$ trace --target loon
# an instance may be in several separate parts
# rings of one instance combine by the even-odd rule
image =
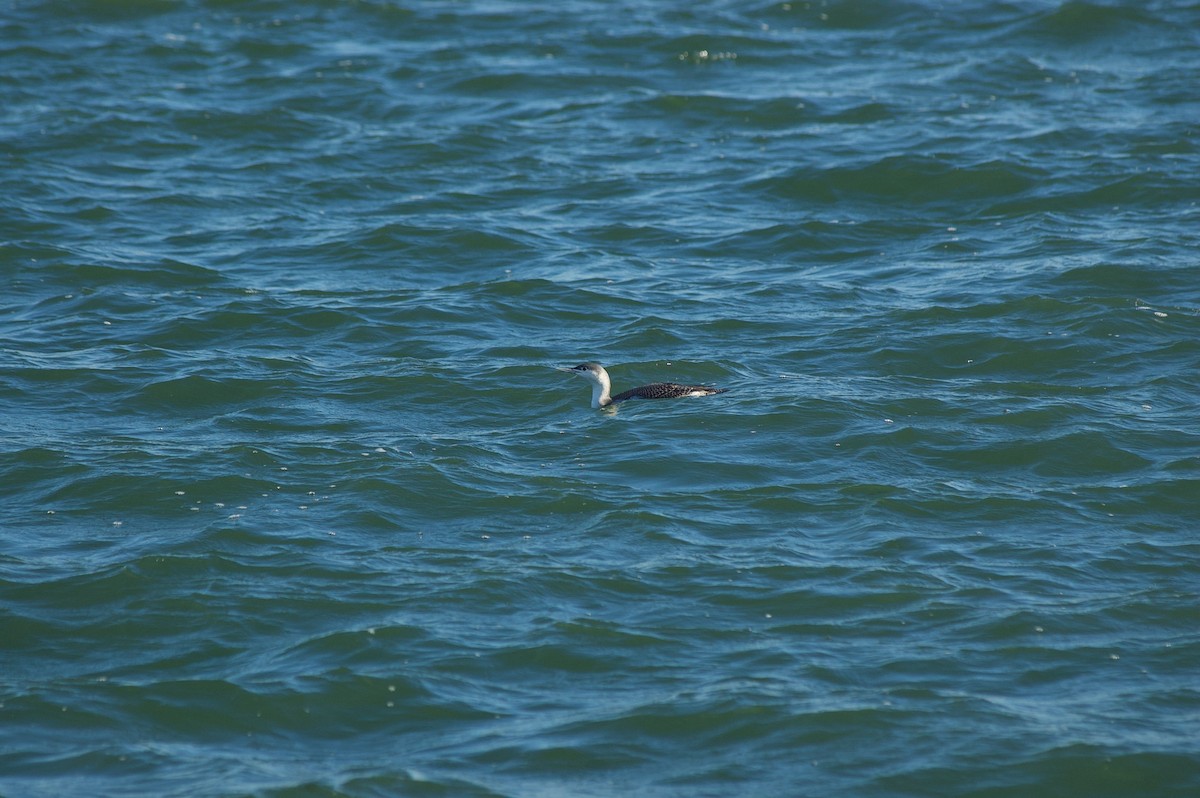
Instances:
[[[631,399],[661,399],[706,396],[725,392],[729,389],[671,383],[653,383],[628,390],[610,397],[611,383],[608,373],[599,363],[588,362],[572,367],[554,367],[558,370],[574,374],[588,380],[592,385],[592,407],[598,409]]]

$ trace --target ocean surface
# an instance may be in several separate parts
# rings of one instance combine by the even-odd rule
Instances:
[[[901,796],[1191,798],[1200,785],[1200,3],[1153,0],[474,1],[0,0],[0,796],[330,797],[341,796]],[[587,383],[550,367],[602,361],[618,390],[662,380],[723,386],[720,396],[592,409]]]

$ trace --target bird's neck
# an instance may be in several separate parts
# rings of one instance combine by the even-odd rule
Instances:
[[[599,380],[593,383],[592,402],[593,409],[598,409],[606,406],[612,403],[610,396],[611,385],[610,381],[607,377],[602,375]]]

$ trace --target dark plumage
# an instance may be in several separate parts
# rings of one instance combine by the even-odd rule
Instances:
[[[635,398],[642,399],[657,399],[678,398],[701,395],[709,395],[724,392],[728,390],[702,386],[692,386],[673,383],[653,383],[628,390],[611,397],[613,403]]]

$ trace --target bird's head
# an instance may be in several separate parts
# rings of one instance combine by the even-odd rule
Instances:
[[[592,362],[587,362],[571,367],[555,367],[557,370],[577,375],[597,384],[601,381],[604,371],[600,364]]]

